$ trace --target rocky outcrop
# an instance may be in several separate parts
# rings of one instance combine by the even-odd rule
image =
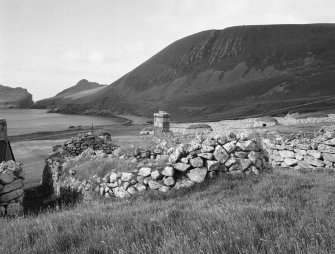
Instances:
[[[22,207],[24,193],[23,188],[23,184],[24,174],[23,170],[22,165],[13,161],[9,161],[0,163],[0,216],[15,216],[21,214],[23,211],[23,205]]]
[[[20,87],[13,88],[5,86],[0,85],[0,108],[27,108],[31,107],[34,103],[33,104],[32,96],[27,90]]]
[[[145,151],[140,152],[137,148],[134,152],[126,154],[121,152],[120,148],[114,150],[112,154],[108,155],[101,151],[94,151],[92,148],[85,151],[77,157],[69,157],[53,154],[46,161],[46,167],[45,172],[51,172],[53,173],[45,176],[45,180],[57,195],[61,195],[63,190],[73,189],[83,194],[85,199],[91,199],[94,191],[107,198],[113,196],[121,198],[128,197],[138,192],[146,190],[156,190],[164,192],[174,189],[178,189],[200,183],[219,174],[242,175],[258,174],[262,171],[269,169],[270,165],[264,151],[259,146],[256,141],[244,136],[238,137],[232,133],[228,136],[217,136],[203,140],[201,136],[194,140],[188,144],[181,144],[176,147],[167,147],[164,142],[151,149],[153,153]],[[80,180],[76,178],[76,172],[72,165],[79,160],[95,159],[98,157],[103,157],[112,159],[116,157],[125,160],[131,160],[139,163],[132,171],[124,172],[117,172],[111,169],[103,178],[94,176],[88,179]],[[152,158],[150,163],[145,159]]]

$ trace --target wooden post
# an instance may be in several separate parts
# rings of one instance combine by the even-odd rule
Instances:
[[[15,160],[8,138],[7,133],[7,123],[5,119],[0,119],[0,162],[5,161],[11,160]]]

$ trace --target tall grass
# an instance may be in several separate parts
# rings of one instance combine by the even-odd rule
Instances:
[[[126,200],[95,201],[89,204],[80,203],[74,208],[64,208],[60,211],[51,211],[34,216],[28,216],[15,219],[0,219],[0,253],[335,253],[335,178],[333,172],[309,172],[277,171],[272,174],[243,178],[235,178],[223,176],[191,188],[162,194],[154,191],[138,195]]]

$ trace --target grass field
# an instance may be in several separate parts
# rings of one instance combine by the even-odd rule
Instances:
[[[96,200],[90,204],[79,203],[72,207],[64,207],[57,211],[51,208],[46,212],[35,215],[28,215],[14,219],[0,219],[0,253],[312,253],[335,253],[335,176],[333,171],[305,172],[279,169],[256,177],[238,178],[222,176],[191,188],[163,194],[152,191],[124,200],[111,199],[107,201]]]

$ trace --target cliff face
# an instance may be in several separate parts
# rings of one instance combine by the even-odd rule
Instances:
[[[31,107],[34,103],[33,104],[32,96],[27,90],[20,87],[14,88],[9,87],[1,85],[0,86],[0,108],[27,108]]]
[[[282,25],[248,26],[233,27],[222,30],[213,30],[201,32],[184,38],[173,43],[139,66],[106,88],[97,91],[84,99],[72,101],[71,107],[85,108],[104,109],[119,113],[126,113],[150,116],[159,109],[168,110],[176,120],[199,119],[205,120],[247,116],[260,113],[267,113],[319,100],[323,100],[335,95],[335,88],[333,84],[335,77],[335,24],[311,24],[309,25]],[[322,108],[333,107],[335,102],[329,100],[323,103],[315,104],[300,108],[314,110]]]

